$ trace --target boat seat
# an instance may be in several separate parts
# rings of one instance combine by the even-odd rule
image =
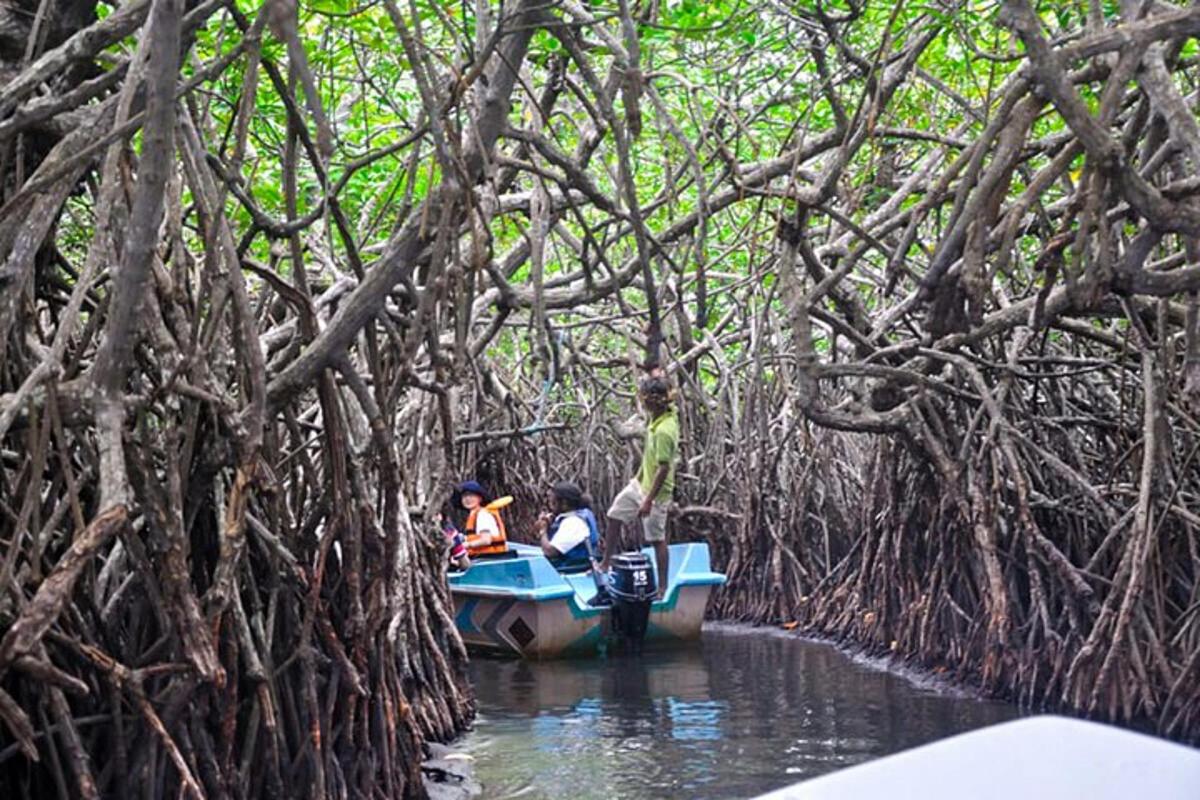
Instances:
[[[577,575],[587,573],[591,568],[591,563],[586,561],[584,562],[570,562],[559,565],[554,565],[557,572],[564,575]]]
[[[520,554],[514,550],[510,549],[504,552],[472,555],[470,557],[472,562],[485,562],[515,559],[520,557]]]

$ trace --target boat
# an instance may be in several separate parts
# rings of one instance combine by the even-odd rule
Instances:
[[[1063,717],[1046,715],[997,724],[809,780],[761,796],[756,800],[842,800],[881,797],[897,800],[1010,800],[1029,798],[1063,800],[1130,800],[1138,797],[1159,800],[1195,800],[1200,794],[1200,750],[1109,725]]]
[[[608,607],[592,607],[588,603],[598,592],[592,571],[559,572],[536,546],[511,543],[504,557],[475,559],[466,571],[449,573],[449,583],[455,606],[455,623],[467,647],[473,652],[538,660],[591,655],[607,651],[615,642],[613,615]],[[647,643],[688,641],[699,637],[710,591],[725,582],[725,575],[712,571],[706,543],[670,544],[667,589],[662,600],[651,602],[644,636]],[[647,547],[641,553],[653,564],[653,550]]]

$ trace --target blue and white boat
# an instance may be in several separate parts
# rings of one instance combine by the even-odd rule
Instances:
[[[451,572],[449,582],[455,605],[455,623],[466,645],[475,652],[540,659],[587,655],[602,651],[612,639],[613,625],[609,608],[588,606],[598,590],[591,572],[559,573],[538,547],[510,543],[507,558],[477,558],[465,572]],[[698,639],[711,589],[724,583],[725,576],[711,570],[708,547],[705,543],[670,544],[667,587],[663,599],[651,604],[645,638],[647,642]],[[653,549],[647,548],[642,552],[654,563]]]

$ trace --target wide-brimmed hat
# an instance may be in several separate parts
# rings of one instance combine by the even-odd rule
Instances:
[[[472,480],[467,480],[458,485],[455,493],[459,496],[466,494],[475,494],[482,498],[486,501],[489,496],[487,492],[479,482]]]

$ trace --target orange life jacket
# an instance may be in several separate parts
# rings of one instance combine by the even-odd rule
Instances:
[[[499,533],[499,541],[493,537],[491,542],[485,544],[485,534],[476,534],[476,524],[479,508],[473,509],[468,516],[465,527],[467,549],[469,556],[474,557],[484,555],[498,554],[507,552],[506,529],[503,519],[499,513],[499,509],[511,503],[512,497],[503,497],[481,507],[491,513],[496,520]]]

